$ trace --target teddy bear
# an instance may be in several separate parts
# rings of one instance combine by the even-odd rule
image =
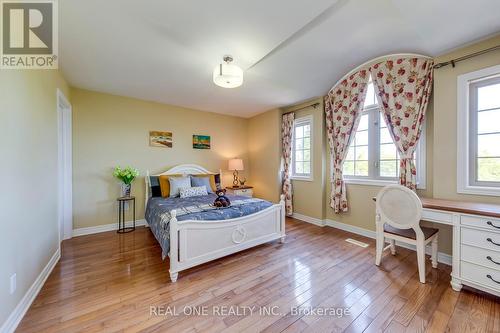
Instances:
[[[226,190],[227,189],[218,189],[217,188],[216,193],[218,197],[215,199],[214,204],[215,207],[229,207],[231,204],[229,199],[225,196]]]

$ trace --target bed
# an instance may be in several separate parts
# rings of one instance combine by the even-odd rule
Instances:
[[[180,271],[259,245],[276,240],[285,241],[285,212],[283,195],[277,205],[261,199],[227,195],[231,201],[231,206],[226,208],[216,208],[211,205],[215,198],[216,194],[187,198],[174,198],[152,197],[149,173],[146,178],[146,211],[145,216],[147,223],[162,249],[162,258],[169,256],[170,266],[169,270],[171,281],[176,282]],[[155,176],[170,175],[217,175],[200,166],[192,164],[186,164],[177,166]]]

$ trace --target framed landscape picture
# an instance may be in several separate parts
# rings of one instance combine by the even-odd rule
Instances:
[[[193,135],[193,148],[196,149],[210,149],[211,147],[211,137],[206,135]]]
[[[172,148],[173,143],[172,138],[172,132],[153,131],[149,131],[149,138],[150,146],[155,147],[165,147]]]

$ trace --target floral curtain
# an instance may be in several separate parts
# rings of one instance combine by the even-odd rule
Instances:
[[[285,205],[286,215],[290,216],[293,214],[292,193],[292,186],[290,177],[291,173],[292,136],[293,132],[294,117],[294,113],[287,113],[282,116],[281,137],[282,135],[282,163],[283,167],[282,188],[282,192],[285,196]]]
[[[359,123],[366,93],[366,89],[369,78],[368,70],[363,69],[347,77],[331,89],[325,99],[326,124],[327,134],[333,164],[333,168],[331,178],[331,187],[330,204],[336,213],[344,212],[348,211],[348,207],[345,184],[343,178],[342,169],[351,141]]]
[[[400,184],[414,190],[416,189],[416,170],[413,158],[420,135],[432,88],[433,62],[430,58],[400,58],[381,62],[370,67],[372,79],[378,90],[378,101],[392,137],[400,155]]]

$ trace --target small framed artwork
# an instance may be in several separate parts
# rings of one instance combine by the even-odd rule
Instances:
[[[196,149],[210,149],[211,147],[211,137],[206,135],[193,135],[193,148]]]
[[[163,147],[172,148],[173,143],[172,136],[172,132],[154,131],[150,131],[149,134],[149,140],[150,146],[155,147]]]

